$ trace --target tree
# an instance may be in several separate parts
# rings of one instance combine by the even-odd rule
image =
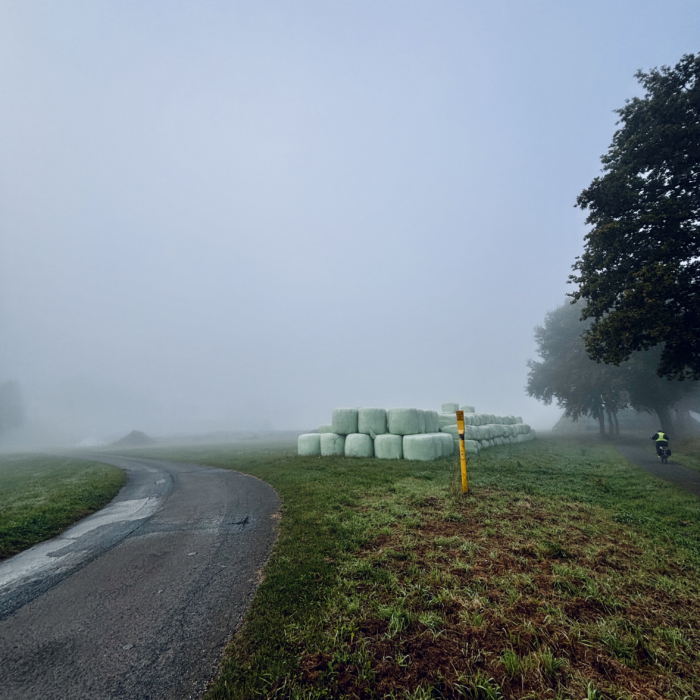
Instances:
[[[598,420],[601,433],[605,433],[605,416],[608,420],[608,433],[618,432],[617,411],[629,407],[658,415],[660,426],[672,435],[677,433],[672,409],[680,404],[686,414],[691,401],[698,401],[698,381],[677,382],[659,378],[655,371],[663,348],[635,352],[619,366],[609,365],[592,360],[586,351],[583,336],[591,324],[590,320],[582,322],[577,306],[567,303],[546,315],[543,325],[534,330],[541,361],[528,361],[529,371],[526,389],[528,394],[549,405],[554,400],[565,410],[565,414],[575,420],[586,414]]]
[[[616,413],[627,405],[619,369],[592,361],[585,350],[582,333],[589,324],[580,322],[578,309],[570,304],[565,304],[546,315],[544,324],[534,330],[541,362],[528,361],[529,370],[526,390],[528,394],[550,405],[554,399],[567,415],[576,421],[581,415],[588,415],[598,420],[601,434],[605,434],[605,417],[607,413],[610,432],[619,432]]]
[[[593,227],[587,235],[584,254],[576,260],[570,280],[579,287],[571,296],[576,300],[585,300],[581,319],[595,319],[585,333],[585,347],[593,359],[618,365],[637,351],[660,347],[657,375],[673,379],[700,378],[700,54],[684,56],[674,68],[666,66],[635,74],[646,94],[628,101],[617,113],[620,119],[608,153],[602,157],[603,171],[579,196],[576,205],[589,212],[586,222]]]

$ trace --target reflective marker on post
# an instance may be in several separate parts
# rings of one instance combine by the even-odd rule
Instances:
[[[465,441],[465,431],[464,412],[460,410],[456,412],[459,442],[461,467],[462,487],[462,493],[467,493],[468,491],[467,464],[464,439]]]

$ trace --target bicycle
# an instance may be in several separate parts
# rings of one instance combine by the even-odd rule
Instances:
[[[659,446],[657,450],[658,455],[662,464],[668,464],[668,457],[672,454],[669,448],[665,446]]]

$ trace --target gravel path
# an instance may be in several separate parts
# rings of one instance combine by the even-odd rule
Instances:
[[[223,648],[240,624],[260,580],[260,572],[274,544],[280,503],[274,489],[259,480],[231,471],[163,461],[95,455],[89,458],[128,470],[129,481],[109,507],[83,520],[53,540],[41,544],[0,564],[0,699],[5,700],[40,698],[62,700],[198,698],[216,673]]]
[[[655,452],[654,444],[650,439],[646,445],[638,441],[629,440],[617,445],[617,449],[626,459],[652,474],[692,493],[700,498],[700,472],[682,465],[674,461],[672,456],[667,464],[662,464]]]

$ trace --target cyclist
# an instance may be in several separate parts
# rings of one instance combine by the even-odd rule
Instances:
[[[659,430],[650,438],[656,441],[656,450],[659,457],[665,457],[670,456],[671,452],[669,448],[668,449],[669,439],[668,434],[661,430]]]

